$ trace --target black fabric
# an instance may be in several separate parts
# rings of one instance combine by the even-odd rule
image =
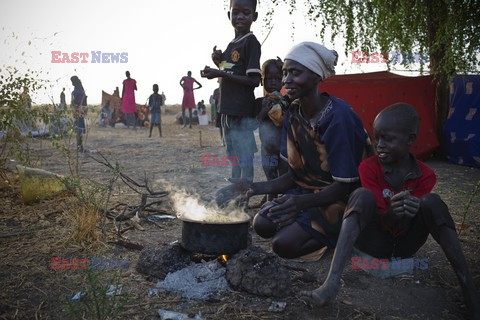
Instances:
[[[244,75],[257,73],[260,77],[261,74],[260,65],[261,45],[252,32],[240,38],[231,42],[223,53],[222,61],[219,66],[220,69],[226,72],[237,75]],[[223,114],[241,116],[254,117],[255,107],[254,87],[245,86],[225,78],[221,78],[220,85],[220,91],[219,112]]]

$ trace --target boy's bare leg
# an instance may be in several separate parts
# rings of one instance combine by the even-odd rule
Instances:
[[[300,295],[306,297],[313,305],[321,306],[333,300],[336,296],[340,287],[340,279],[347,260],[351,257],[351,252],[356,240],[360,233],[360,214],[354,212],[344,219],[339,237],[333,257],[329,272],[325,281],[322,286],[312,291],[304,291],[300,292]]]
[[[153,127],[156,125],[153,123],[151,123],[149,132],[149,136],[150,138],[152,133]]]
[[[159,136],[162,137],[162,133],[161,124],[160,122],[158,125],[159,132]]]
[[[429,229],[433,237],[442,248],[454,271],[459,281],[465,301],[469,315],[471,319],[480,319],[480,303],[478,293],[476,289],[463,253],[456,231],[451,227],[444,224],[438,227],[433,224],[426,221],[426,224]],[[445,203],[436,194],[430,194],[422,199],[422,210],[425,214],[425,221],[432,217],[433,210],[437,211],[436,213],[444,216],[451,220],[451,216]],[[453,225],[453,221],[449,222]]]
[[[345,211],[347,216],[344,218],[334,254],[332,260],[329,272],[325,281],[322,286],[312,291],[301,291],[300,295],[306,297],[313,305],[321,306],[333,300],[336,296],[340,287],[340,279],[347,260],[350,258],[352,249],[360,233],[370,220],[375,212],[376,208],[375,198],[369,190],[363,188],[359,188],[353,192],[350,198]]]

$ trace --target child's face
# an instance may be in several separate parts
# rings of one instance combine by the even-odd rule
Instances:
[[[228,16],[231,21],[233,27],[234,27],[235,31],[241,34],[245,34],[249,32],[252,23],[256,20],[258,15],[255,11],[252,5],[250,0],[234,0],[231,7],[229,13],[228,11]]]
[[[280,90],[282,86],[282,71],[278,69],[278,67],[274,64],[270,64],[266,66],[265,70],[264,81],[263,79],[265,91],[266,90],[269,94],[275,91],[280,91]]]
[[[285,88],[287,94],[292,101],[295,99],[303,97],[309,94],[313,90],[318,90],[319,76],[317,75],[301,64],[293,60],[287,59],[284,62],[282,71],[283,75],[282,82]]]
[[[415,139],[415,134],[409,134],[406,129],[401,127],[396,120],[389,117],[380,115],[375,119],[373,127],[375,136],[374,145],[380,161],[383,163],[394,163],[408,157],[410,148]]]

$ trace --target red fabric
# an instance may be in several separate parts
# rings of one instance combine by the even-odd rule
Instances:
[[[387,72],[375,72],[369,73],[346,75],[339,75],[331,77],[320,84],[320,90],[340,98],[351,104],[361,118],[369,134],[373,139],[373,122],[376,116],[381,110],[390,105],[397,102],[403,102],[408,103],[415,107],[420,117],[420,130],[416,141],[410,150],[416,158],[423,159],[427,159],[439,145],[435,132],[435,88],[432,76],[412,77],[407,77]]]
[[[372,156],[362,161],[359,167],[359,173],[362,186],[372,191],[376,199],[377,208],[380,216],[381,224],[383,229],[388,231],[395,236],[402,234],[405,230],[398,230],[390,228],[384,224],[384,218],[386,213],[390,207],[390,197],[384,197],[384,190],[390,190],[393,195],[405,190],[410,190],[410,194],[415,197],[420,198],[431,192],[436,182],[436,176],[433,170],[423,163],[417,160],[417,162],[421,171],[421,176],[415,179],[409,179],[405,181],[402,190],[394,191],[392,187],[384,178],[383,168],[380,163],[378,156]]]
[[[196,107],[195,102],[193,88],[194,82],[195,84],[195,79],[187,76],[182,77],[183,82],[184,94],[182,102],[182,108],[185,109],[193,109]]]
[[[123,82],[123,94],[121,111],[126,114],[132,113],[136,113],[135,92],[136,80],[132,79],[125,79]]]

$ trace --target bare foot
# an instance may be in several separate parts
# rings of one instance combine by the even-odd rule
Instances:
[[[314,306],[322,306],[334,300],[337,294],[339,289],[339,285],[327,285],[325,282],[322,286],[312,291],[301,291],[299,295],[303,297]]]

